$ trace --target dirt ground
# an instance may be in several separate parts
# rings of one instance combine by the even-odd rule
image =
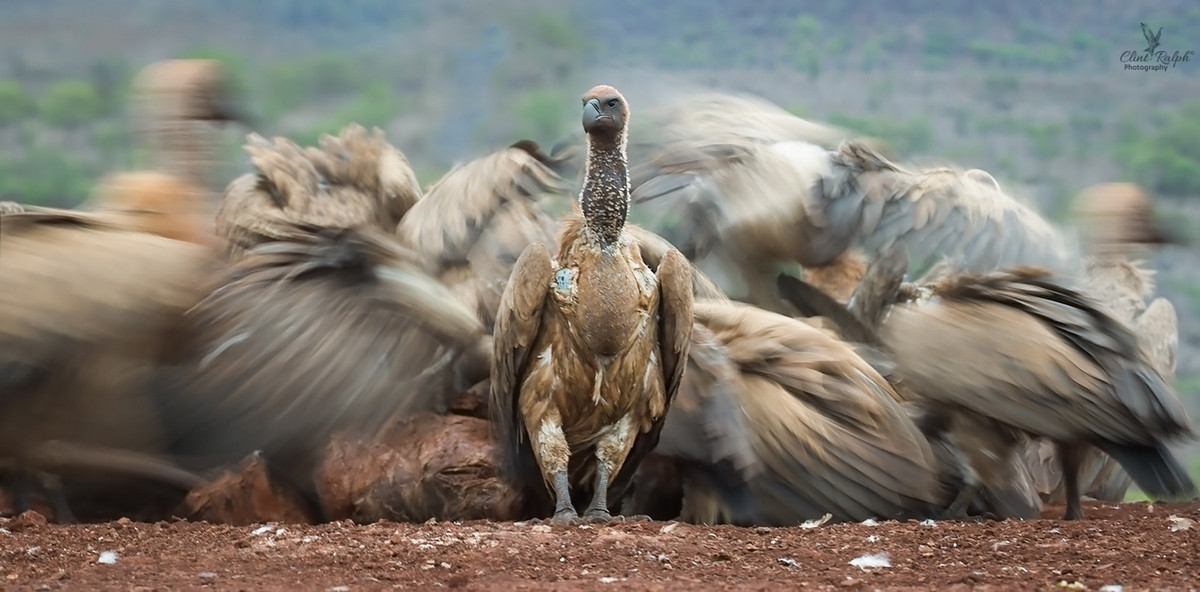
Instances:
[[[19,590],[354,590],[458,588],[465,590],[774,590],[788,588],[855,590],[955,589],[1030,590],[1184,590],[1200,587],[1200,501],[1183,504],[1128,503],[1121,505],[1088,502],[1086,520],[1070,523],[1054,519],[974,523],[910,521],[783,528],[704,527],[677,523],[652,522],[564,527],[509,522],[405,523],[229,526],[185,521],[141,523],[127,521],[67,526],[49,525],[34,511],[0,523],[0,588]],[[878,560],[886,554],[886,567],[855,566],[866,555]],[[1062,508],[1047,508],[1045,516],[1059,516]]]

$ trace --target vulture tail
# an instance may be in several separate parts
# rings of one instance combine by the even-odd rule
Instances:
[[[1161,444],[1151,446],[1141,445],[1125,445],[1108,442],[1097,444],[1105,452],[1118,462],[1129,474],[1140,489],[1153,499],[1195,499],[1198,495],[1195,485],[1173,454]]]

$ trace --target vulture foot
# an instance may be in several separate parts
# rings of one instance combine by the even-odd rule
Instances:
[[[942,514],[941,519],[947,520],[956,519],[964,519],[968,518],[968,508],[976,496],[977,492],[977,487],[973,483],[969,484],[964,484],[950,505],[945,510]]]
[[[35,475],[26,471],[15,471],[12,478],[13,517],[33,508],[32,494],[39,491],[44,495],[52,510],[54,522],[58,524],[73,524],[78,523],[68,504],[65,491],[61,481],[57,476],[40,472]]]

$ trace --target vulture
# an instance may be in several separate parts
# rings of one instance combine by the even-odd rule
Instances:
[[[217,178],[218,166],[224,159],[211,122],[237,121],[247,125],[251,123],[246,111],[237,99],[228,73],[219,61],[207,59],[172,59],[155,62],[142,69],[132,81],[134,138],[144,152],[147,168],[173,175],[205,191],[206,202],[216,197],[216,190],[224,181]]]
[[[882,340],[894,357],[899,378],[914,393],[949,413],[965,410],[1007,427],[1011,433],[1042,437],[1055,442],[1066,495],[1065,519],[1081,519],[1080,467],[1091,445],[1117,460],[1146,493],[1155,498],[1195,497],[1195,486],[1166,446],[1166,440],[1193,435],[1189,418],[1172,387],[1155,368],[1133,332],[1091,298],[1069,287],[1043,268],[1017,267],[988,273],[951,275],[931,287],[932,297],[923,302],[895,305],[882,328]]]
[[[171,452],[201,472],[236,462],[252,452],[261,451],[273,481],[299,493],[315,521],[324,518],[316,478],[325,450],[335,432],[371,440],[395,420],[416,412],[435,410],[440,402],[433,395],[457,354],[483,337],[483,330],[475,316],[458,304],[446,287],[428,274],[417,255],[399,245],[390,234],[371,228],[325,228],[304,224],[273,226],[277,239],[257,245],[210,276],[203,299],[187,311],[178,341],[160,375],[157,392],[172,435]]]
[[[1104,183],[1087,188],[1077,197],[1073,205],[1074,215],[1081,222],[1084,247],[1088,255],[1080,281],[1082,289],[1097,300],[1106,311],[1134,331],[1140,344],[1146,349],[1151,363],[1166,380],[1173,381],[1179,338],[1176,311],[1168,299],[1153,297],[1155,289],[1153,270],[1147,269],[1136,259],[1146,248],[1178,242],[1178,238],[1165,231],[1156,223],[1152,200],[1143,188],[1131,183]],[[1122,501],[1132,480],[1113,458],[1092,447],[1081,464],[1080,491],[1085,495],[1105,501]],[[1052,442],[1040,441],[1028,449],[1029,466],[1039,480],[1039,490],[1047,503],[1063,503],[1064,489]]]
[[[961,410],[950,412],[922,397],[898,377],[896,361],[879,334],[879,328],[893,303],[926,298],[927,294],[901,282],[908,265],[907,252],[901,244],[884,251],[869,267],[847,305],[843,306],[833,296],[803,280],[781,274],[778,281],[781,294],[812,322],[823,321],[846,340],[889,381],[906,411],[927,438],[937,460],[939,478],[945,490],[957,493],[940,514],[945,518],[963,518],[971,516],[990,516],[996,518],[1037,518],[1042,507],[1031,476],[1023,461],[1020,445],[1028,440],[1021,433],[973,412]],[[929,273],[940,273],[936,268]]]
[[[657,444],[664,420],[684,373],[692,333],[693,282],[689,262],[672,247],[653,271],[644,263],[638,244],[625,229],[630,201],[626,150],[629,109],[625,98],[612,86],[595,86],[583,96],[582,125],[587,136],[588,154],[577,210],[562,221],[555,257],[542,242],[532,243],[523,250],[503,291],[495,322],[489,408],[503,457],[504,472],[518,482],[543,481],[530,502],[539,515],[552,512],[554,522],[579,521],[572,493],[591,491],[591,500],[581,516],[586,520],[610,521],[609,499],[623,499],[640,461]]]
[[[61,477],[79,477],[98,489],[117,484],[113,476],[140,476],[162,483],[178,493],[199,481],[161,457],[167,450],[167,433],[150,391],[155,365],[174,338],[181,316],[203,296],[198,280],[214,266],[211,250],[192,241],[205,234],[179,193],[168,190],[175,178],[150,172],[127,176],[116,193],[99,197],[94,212],[32,208],[0,217],[0,347],[0,454],[9,466],[17,486],[18,512],[28,505],[30,487],[43,489],[50,498],[57,522],[72,522],[75,516],[68,504]]]
[[[932,518],[948,497],[938,481],[936,458],[925,438],[905,412],[890,384],[846,343],[832,334],[804,322],[742,303],[710,301],[696,302],[692,362],[663,432],[662,443],[654,454],[687,459],[673,447],[687,449],[689,442],[677,440],[670,432],[677,410],[694,406],[700,392],[710,399],[731,401],[727,408],[740,411],[749,430],[750,451],[727,448],[724,455],[731,460],[748,457],[758,464],[748,481],[750,503],[732,507],[712,479],[695,479],[692,472],[684,469],[682,520],[706,523],[724,522],[778,526],[795,525],[830,514],[835,521],[859,521],[871,518]],[[655,476],[643,473],[636,487]]]
[[[866,140],[844,139],[834,148],[811,139],[741,131],[746,124],[753,131],[762,126],[758,113],[733,106],[693,124],[689,113],[658,135],[632,172],[632,197],[636,203],[657,203],[678,220],[679,249],[694,262],[713,261],[743,282],[744,300],[782,312],[773,281],[777,264],[796,265],[829,276],[849,276],[848,285],[863,270],[852,249],[857,246],[872,254],[892,244],[904,244],[918,261],[940,253],[959,253],[963,269],[986,270],[1008,263],[1065,265],[1069,249],[1060,233],[1029,207],[1005,193],[992,176],[983,171],[941,167],[914,170],[895,164]],[[726,290],[736,294],[738,287],[731,281]]]
[[[256,245],[288,235],[292,226],[298,224],[332,228],[372,228],[391,234],[403,216],[421,198],[420,186],[404,154],[386,141],[383,132],[376,128],[369,132],[359,124],[350,124],[338,136],[322,135],[319,147],[302,148],[286,138],[278,137],[271,142],[252,132],[245,147],[257,172],[244,174],[229,184],[216,214],[215,231],[225,245],[226,253],[234,260]]]

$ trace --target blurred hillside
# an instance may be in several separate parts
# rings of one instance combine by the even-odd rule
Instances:
[[[229,63],[259,120],[258,132],[309,142],[352,121],[383,127],[428,184],[457,161],[527,136],[548,144],[576,129],[579,93],[601,81],[619,86],[637,110],[702,87],[761,93],[803,116],[834,123],[887,139],[906,160],[945,160],[990,171],[1008,188],[1062,221],[1069,198],[1090,183],[1123,179],[1141,182],[1163,197],[1163,216],[1197,241],[1200,218],[1200,55],[1162,72],[1124,71],[1119,54],[1146,47],[1139,23],[1163,30],[1161,51],[1200,51],[1200,5],[1186,0],[1135,3],[1116,0],[947,4],[924,0],[867,3],[687,0],[585,2],[532,0],[491,3],[462,1],[325,0],[107,0],[5,0],[0,25],[0,199],[69,206],[81,200],[100,173],[136,165],[125,118],[127,82],[146,63],[168,57],[218,57]],[[1181,322],[1179,389],[1200,402],[1200,246],[1168,248],[1156,258],[1161,289],[1176,304]],[[229,168],[216,185],[247,169],[239,131],[228,132]]]

